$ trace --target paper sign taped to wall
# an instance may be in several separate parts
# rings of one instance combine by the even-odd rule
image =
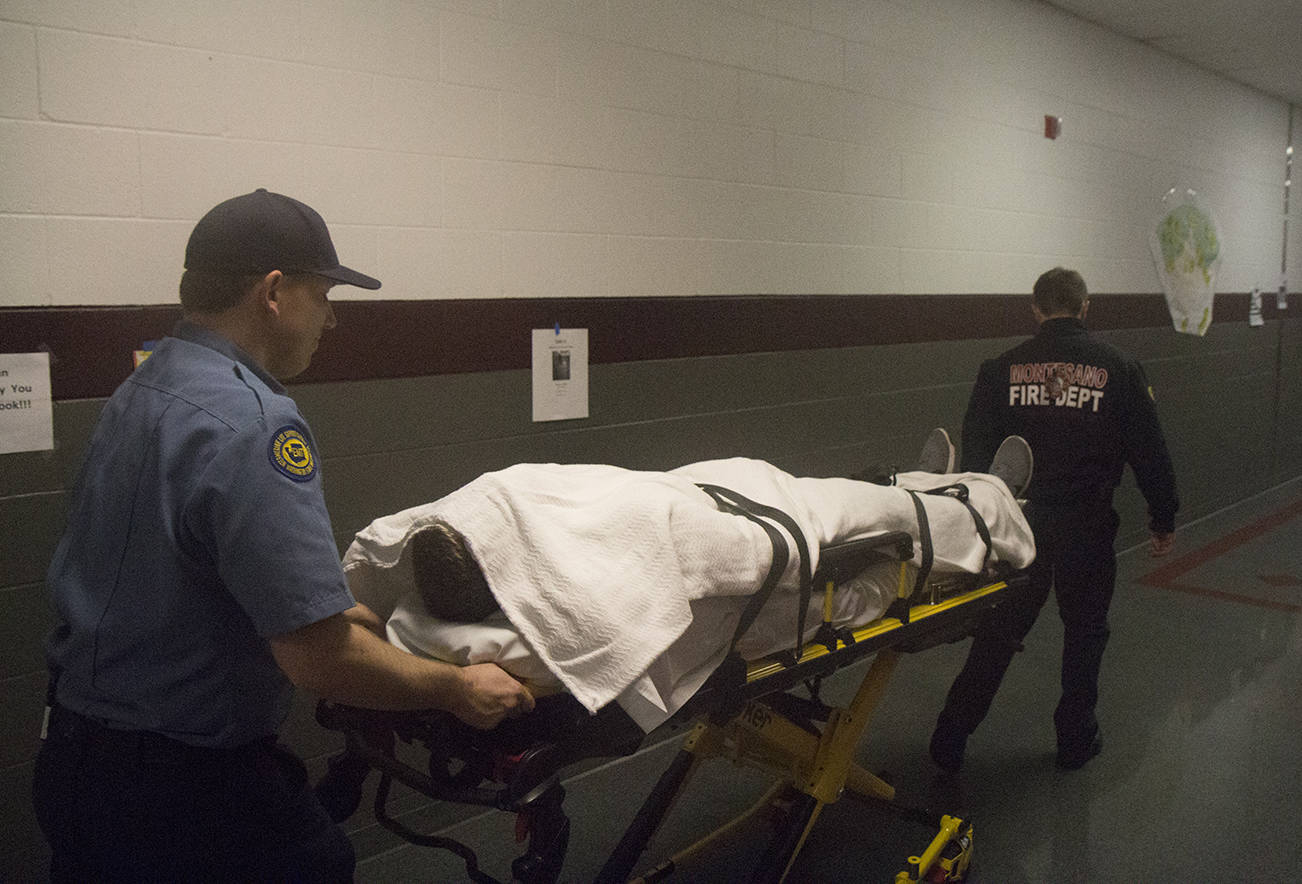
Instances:
[[[551,329],[532,329],[532,364],[533,422],[585,418],[589,415],[588,392],[588,329],[562,329],[558,327]]]
[[[0,354],[0,454],[29,451],[53,450],[53,429],[49,353]]]

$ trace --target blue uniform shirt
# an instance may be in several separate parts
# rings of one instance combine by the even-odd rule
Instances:
[[[62,706],[117,728],[155,731],[198,746],[232,746],[275,733],[287,714],[293,687],[274,661],[267,638],[285,634],[353,606],[340,565],[323,497],[319,464],[309,428],[283,387],[229,340],[184,320],[108,400],[93,434],[72,500],[66,529],[53,558],[47,579],[62,621],[46,646],[51,667],[59,672],[58,699]]]

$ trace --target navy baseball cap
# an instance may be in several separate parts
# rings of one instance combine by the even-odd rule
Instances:
[[[244,274],[254,274],[280,270],[285,273],[310,272],[335,282],[373,290],[381,287],[381,281],[340,264],[324,220],[314,209],[292,198],[260,188],[253,192],[217,204],[198,221],[188,241],[184,267],[189,270]]]

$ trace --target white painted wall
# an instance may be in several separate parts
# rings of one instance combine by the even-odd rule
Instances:
[[[343,261],[382,278],[381,298],[679,295],[734,293],[998,293],[1027,291],[1038,272],[1059,262],[1081,269],[1094,291],[1159,291],[1145,236],[1168,186],[1196,188],[1219,219],[1224,247],[1220,291],[1275,286],[1280,270],[1286,105],[1028,0],[150,0],[0,0],[0,306],[173,303],[184,244],[195,219],[218,200],[262,186],[304,199],[327,217]],[[1302,199],[1295,198],[1289,254],[1294,284],[1302,274]],[[1055,142],[1042,136],[1044,114],[1062,115],[1065,133]]]

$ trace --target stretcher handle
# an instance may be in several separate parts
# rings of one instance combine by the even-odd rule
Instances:
[[[908,532],[896,531],[872,537],[839,542],[821,547],[819,553],[818,579],[839,584],[853,578],[872,565],[887,562],[911,560],[913,553],[913,539]]]

